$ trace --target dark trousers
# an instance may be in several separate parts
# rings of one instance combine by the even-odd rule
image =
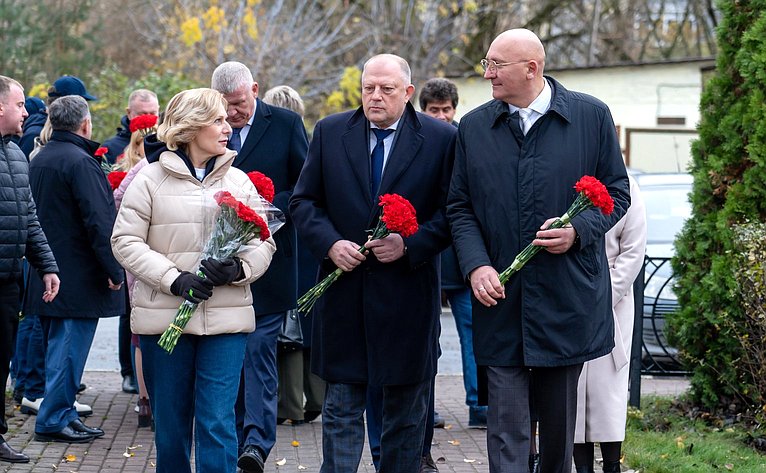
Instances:
[[[3,408],[5,405],[5,387],[9,373],[9,367],[13,349],[13,341],[18,327],[19,305],[19,286],[15,280],[0,282],[0,380],[2,388],[2,392]],[[0,416],[0,435],[7,433],[7,425],[4,413]]]
[[[78,417],[74,404],[82,375],[98,322],[98,318],[64,318],[39,316],[47,342],[45,380],[45,396],[36,419],[35,432],[46,433],[58,432]]]
[[[278,398],[278,378],[276,352],[277,348],[277,337],[281,328],[285,312],[256,316],[256,330],[248,335],[243,366],[242,378],[235,408],[239,449],[247,445],[257,446],[267,458],[276,441],[276,425]]]
[[[38,315],[25,314],[24,318],[20,321],[16,346],[17,375],[15,389],[24,391],[24,397],[32,401],[44,397],[45,379],[45,355],[46,351],[42,326]]]
[[[577,401],[577,386],[582,364],[551,368],[504,367],[487,367],[489,399],[487,441],[490,473],[527,471],[530,448],[530,403],[533,399],[539,422],[539,431],[541,463],[541,473],[571,473]]]
[[[376,470],[379,470],[380,460],[383,414],[383,387],[368,385],[366,407],[367,431],[371,456]],[[435,391],[435,377],[431,383],[431,392],[429,399],[422,452],[422,457],[430,454],[434,431]]]
[[[130,312],[129,311],[125,314],[121,315],[119,320],[118,337],[118,355],[120,366],[120,372],[123,377],[130,375],[135,379],[132,360],[130,318]],[[126,307],[130,307],[129,301],[126,302]],[[127,291],[125,291],[126,297],[127,299]]]
[[[379,473],[411,473],[419,471],[427,412],[428,402],[431,390],[431,379],[420,383],[409,385],[386,386],[382,387],[383,395],[383,406],[380,460]],[[320,473],[356,473],[360,462],[364,445],[364,414],[367,397],[367,384],[350,384],[328,383],[322,414],[322,430],[323,460]]]

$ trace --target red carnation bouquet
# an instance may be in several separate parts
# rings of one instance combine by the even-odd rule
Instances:
[[[202,259],[213,258],[222,260],[235,255],[242,245],[257,237],[262,241],[268,239],[271,233],[280,227],[283,222],[277,222],[270,226],[256,211],[236,199],[227,191],[220,191],[215,194],[214,198],[220,209],[214,224],[212,232],[202,252]],[[160,338],[159,345],[169,353],[173,351],[185,327],[194,313],[198,305],[185,300],[180,306],[173,321]],[[204,274],[198,270],[197,275],[204,278]]]
[[[158,116],[153,114],[146,114],[137,116],[130,120],[129,125],[129,129],[131,133],[133,133],[140,130],[142,135],[145,136],[150,133],[154,132],[158,121]]]
[[[275,195],[275,188],[273,182],[269,177],[258,171],[254,171],[247,173],[247,175],[256,188],[259,194],[270,203],[273,203]]]
[[[369,240],[381,239],[392,233],[398,233],[403,237],[411,236],[418,230],[418,226],[415,209],[408,200],[397,194],[384,194],[379,197],[379,206],[383,208],[377,224],[373,230],[367,230],[370,234]],[[311,310],[316,302],[333,283],[340,277],[343,272],[339,267],[298,299],[298,310],[306,314]],[[365,253],[369,250],[363,245],[357,250],[361,253]]]
[[[128,173],[124,171],[112,171],[107,174],[107,178],[110,184],[113,191],[117,189]]]
[[[614,208],[614,203],[605,186],[599,180],[594,177],[585,175],[575,184],[574,188],[578,193],[577,197],[568,210],[563,215],[552,222],[546,229],[550,229],[561,228],[570,223],[571,219],[590,208],[595,207],[601,210],[603,214],[608,215],[612,213]],[[536,254],[543,248],[530,244],[516,256],[512,264],[499,275],[500,284],[506,284],[512,275],[517,272]]]

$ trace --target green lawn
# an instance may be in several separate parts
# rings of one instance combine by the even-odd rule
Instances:
[[[649,397],[642,399],[642,411],[629,410],[626,438],[623,448],[625,464],[642,473],[680,473],[721,472],[766,473],[766,457],[745,443],[749,431],[746,426],[735,423],[729,423],[710,417],[703,421],[704,416],[692,419],[683,415],[681,411],[673,406],[671,399],[665,398]]]

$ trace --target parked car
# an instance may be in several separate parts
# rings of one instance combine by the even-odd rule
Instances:
[[[673,291],[674,279],[670,261],[674,254],[674,242],[684,223],[691,213],[689,197],[692,187],[693,179],[691,175],[684,173],[636,173],[632,175],[637,181],[646,207],[647,221],[647,239],[644,295],[643,299],[642,362],[642,369],[652,371],[675,371],[681,369],[677,349],[669,345],[665,333],[665,317],[678,309],[677,298]]]

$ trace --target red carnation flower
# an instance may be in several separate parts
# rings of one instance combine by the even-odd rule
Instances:
[[[262,173],[257,171],[248,172],[247,175],[256,188],[259,194],[270,203],[272,203],[275,195],[275,188],[273,182],[269,177]]]
[[[140,115],[130,120],[129,127],[131,133],[140,130],[149,130],[155,127],[158,121],[158,116],[153,114],[146,114],[144,115]]]
[[[379,197],[379,206],[383,207],[383,211],[381,219],[386,226],[389,232],[399,233],[402,237],[409,237],[417,231],[418,226],[415,209],[409,201],[397,194],[384,194]]]
[[[101,146],[94,152],[94,156],[101,158],[102,157],[108,152],[108,148],[103,146]]]
[[[112,171],[106,176],[113,190],[117,189],[127,174],[127,172],[121,171]]]
[[[606,215],[611,214],[614,208],[614,203],[612,198],[609,194],[607,188],[599,180],[594,177],[585,175],[573,186],[578,193],[584,193],[587,198],[591,201],[593,206],[598,208]]]

